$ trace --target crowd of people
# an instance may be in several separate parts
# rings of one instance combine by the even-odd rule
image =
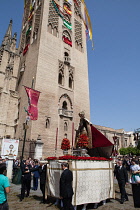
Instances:
[[[132,184],[132,190],[134,201],[134,207],[140,207],[139,195],[138,192],[140,193],[140,158],[138,157],[121,156],[116,158],[116,162],[114,168],[114,176],[117,180],[121,195],[120,202],[122,204],[127,201],[129,201],[125,186],[130,183]],[[31,189],[36,191],[38,188],[38,180],[40,180],[40,189],[42,192],[42,199],[41,203],[46,203],[45,196],[46,173],[47,165],[43,161],[33,160],[31,158],[21,161],[17,158],[13,163],[13,176],[16,176],[18,168],[21,172],[21,188],[20,201],[23,201],[24,198],[29,196]],[[60,203],[64,210],[74,209],[71,203],[72,201],[73,191],[72,187],[73,175],[69,168],[68,163],[63,162],[62,167],[63,171],[60,178],[60,199],[56,199],[56,204]],[[6,176],[7,159],[2,159],[0,156],[0,209],[4,210],[8,210],[7,195],[10,191],[10,184],[8,179]],[[98,203],[96,203],[93,208],[95,209],[98,208]],[[33,184],[32,188],[31,187],[31,180],[33,180]],[[104,199],[103,204],[107,203]],[[86,210],[86,205],[84,205],[84,207]]]
[[[26,195],[26,197],[28,197],[31,189],[35,191],[38,189],[38,180],[40,180],[40,190],[41,190],[43,195],[43,199],[42,199],[41,203],[45,203],[45,192],[46,174],[46,164],[36,159],[34,159],[34,160],[30,158],[27,159],[22,161],[22,163],[20,159],[18,159],[14,160],[13,167],[13,176],[17,177],[16,176],[16,175],[18,176],[17,170],[21,169],[21,192],[20,201],[22,201]],[[31,180],[33,180],[33,185],[31,188]]]
[[[114,177],[117,179],[120,191],[121,197],[120,202],[122,205],[125,201],[129,201],[128,197],[125,187],[128,183],[132,184],[132,191],[134,203],[135,208],[136,207],[140,207],[140,202],[139,198],[140,190],[140,158],[135,156],[131,157],[132,156],[125,156],[123,157],[118,157],[116,160],[116,162],[114,170]]]
[[[39,203],[45,203],[45,193],[46,173],[46,164],[37,160],[33,160],[30,158],[29,158],[26,160],[21,161],[18,157],[17,159],[13,160],[13,180],[15,177],[19,177],[17,178],[20,179],[21,184],[21,188],[20,201],[22,201],[26,195],[27,198],[30,194],[30,190],[33,189],[32,190],[36,191],[38,188],[38,181],[40,178],[40,189],[42,192],[42,201]],[[0,210],[7,210],[9,209],[7,201],[7,193],[11,192],[10,191],[10,184],[8,178],[6,175],[7,165],[8,163],[7,159],[2,159],[2,157],[0,157]],[[31,187],[31,180],[33,180],[33,185],[31,189]]]

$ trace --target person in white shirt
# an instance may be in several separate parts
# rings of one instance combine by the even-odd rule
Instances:
[[[137,161],[134,159],[133,158],[131,163],[133,164],[130,166],[131,178],[131,183],[133,184],[140,183],[140,167],[137,163],[136,165]]]

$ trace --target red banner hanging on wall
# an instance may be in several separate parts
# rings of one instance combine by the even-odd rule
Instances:
[[[37,120],[38,118],[38,107],[37,107],[40,94],[40,92],[31,88],[24,86],[28,97],[28,102],[29,104],[27,112],[30,117],[31,120]]]

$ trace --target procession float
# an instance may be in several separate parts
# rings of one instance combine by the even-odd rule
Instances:
[[[60,198],[59,191],[59,182],[62,171],[61,166],[61,162],[69,162],[69,168],[73,173],[73,188],[74,194],[72,202],[74,206],[85,204],[94,203],[98,203],[105,200],[110,198],[114,198],[113,167],[111,155],[113,150],[113,144],[100,132],[85,118],[84,113],[79,113],[80,121],[78,130],[76,132],[75,143],[74,148],[71,148],[71,154],[66,154],[70,148],[70,141],[66,138],[62,140],[61,148],[64,152],[63,151],[64,156],[56,157],[50,157],[46,158],[47,160],[47,170],[46,174],[47,178],[46,185],[46,196],[51,196],[56,198]]]

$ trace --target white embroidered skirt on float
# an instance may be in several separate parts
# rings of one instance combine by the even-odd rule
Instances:
[[[79,205],[87,203],[97,203],[103,200],[110,198],[114,198],[114,184],[113,182],[114,178],[113,173],[112,162],[110,161],[93,161],[85,160],[87,161],[81,160],[70,160],[68,161],[70,168],[70,169],[73,173],[73,189],[74,193],[73,198],[73,202],[72,200],[73,205]],[[62,164],[57,161],[49,161],[49,164],[47,164],[47,195],[59,198],[59,182],[62,171],[61,169],[61,165]]]

